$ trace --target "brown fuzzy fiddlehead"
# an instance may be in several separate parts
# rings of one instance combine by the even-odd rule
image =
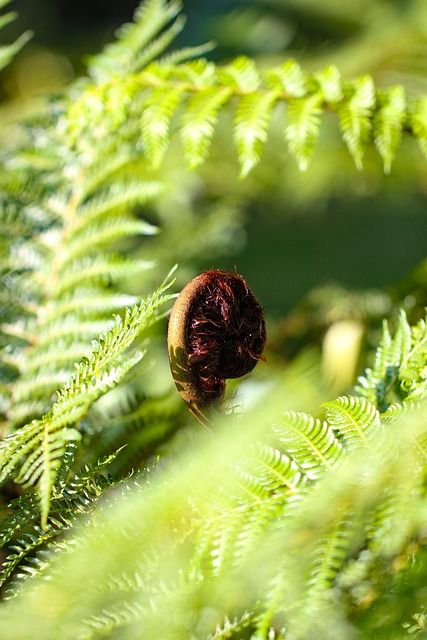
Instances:
[[[266,332],[263,311],[260,305],[241,276],[221,270],[211,270],[203,273],[189,282],[179,295],[171,312],[168,331],[168,346],[171,369],[177,389],[193,414],[206,428],[209,422],[208,410],[219,406],[224,397],[226,379],[239,377],[251,371],[261,357],[266,338]]]

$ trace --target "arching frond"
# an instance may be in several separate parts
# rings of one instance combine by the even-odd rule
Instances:
[[[181,8],[181,3],[176,0],[169,1],[165,0],[149,0],[140,5],[135,14],[133,22],[122,27],[117,34],[118,38],[116,42],[107,46],[103,53],[94,58],[90,67],[89,71],[96,81],[100,82],[118,71],[118,63],[120,67],[120,73],[128,74],[140,69],[163,51],[182,28],[182,21],[175,22]],[[162,34],[163,28],[171,21],[175,21],[170,29]]]
[[[142,353],[138,352],[132,356],[125,356],[125,351],[132,343],[140,332],[152,324],[156,317],[158,307],[171,298],[164,293],[167,285],[145,300],[139,305],[127,310],[124,319],[117,317],[111,329],[106,333],[93,345],[91,355],[84,357],[66,386],[58,394],[58,399],[50,411],[40,420],[36,420],[0,442],[0,482],[4,482],[9,476],[14,475],[17,482],[29,486],[37,485],[40,499],[42,516],[42,525],[45,526],[49,512],[52,489],[59,466],[67,443],[80,437],[76,428],[80,420],[84,417],[92,403],[102,394],[117,384],[124,376],[142,358]]]
[[[267,129],[272,109],[278,97],[277,92],[268,92],[263,94],[248,94],[242,97],[239,102],[236,110],[234,128],[234,138],[239,158],[241,169],[241,176],[245,177],[258,162],[260,158],[262,146],[267,140]]]
[[[370,441],[374,435],[377,437],[381,429],[380,415],[375,406],[364,399],[353,396],[343,396],[335,400],[326,402],[322,405],[326,410],[326,418],[328,423],[338,434],[343,440],[346,446],[362,446],[370,448]]]
[[[343,85],[343,90],[345,98],[343,103],[339,105],[338,111],[343,138],[353,158],[356,165],[360,171],[363,167],[363,158],[365,149],[370,136],[372,127],[371,120],[375,105],[375,88],[371,77],[367,76],[363,76],[357,80]]]
[[[18,38],[12,44],[0,46],[0,70],[8,65],[14,57],[31,38],[33,32],[27,31]],[[8,12],[0,15],[0,30],[16,19],[17,15],[15,12]],[[3,0],[0,4],[0,8],[7,6],[11,0]]]
[[[323,96],[319,93],[315,93],[309,97],[299,98],[289,100],[287,115],[288,123],[285,134],[289,149],[291,153],[295,158],[301,171],[306,171],[319,135],[321,107]]]
[[[184,157],[189,168],[194,169],[200,165],[206,158],[208,154],[212,137],[214,133],[214,128],[217,121],[219,109],[227,102],[231,94],[231,88],[225,87],[219,90],[215,88],[209,89],[193,96],[189,101],[188,108],[183,116],[181,136],[184,152]]]
[[[378,107],[373,122],[373,132],[375,143],[382,158],[384,163],[384,172],[390,173],[393,160],[400,142],[403,127],[406,117],[406,96],[403,86],[397,85],[388,90],[378,91],[377,94]]]
[[[287,451],[310,478],[318,478],[325,469],[333,467],[338,464],[342,455],[342,445],[335,435],[329,424],[306,414],[287,411],[283,414],[279,423],[273,427],[274,432]]]

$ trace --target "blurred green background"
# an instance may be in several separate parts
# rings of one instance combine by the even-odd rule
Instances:
[[[414,141],[405,135],[390,176],[384,175],[380,157],[373,148],[368,151],[363,172],[357,171],[341,140],[335,115],[323,117],[321,139],[308,172],[301,174],[285,149],[283,134],[285,119],[280,110],[273,119],[262,162],[245,181],[239,181],[236,155],[230,143],[230,118],[222,118],[209,160],[197,175],[181,169],[179,144],[173,145],[160,172],[172,184],[172,191],[153,206],[147,215],[164,230],[158,238],[150,239],[135,249],[167,266],[179,261],[182,282],[204,268],[238,268],[265,306],[269,323],[270,349],[288,359],[305,345],[320,341],[332,322],[354,320],[363,324],[369,337],[369,327],[377,327],[382,317],[392,314],[400,304],[416,317],[424,312],[427,270],[423,262],[426,255],[427,219],[424,200],[427,189],[427,163]],[[369,72],[379,87],[402,83],[414,97],[427,93],[427,3],[420,0],[184,0],[187,24],[174,46],[194,45],[213,40],[217,43],[209,58],[222,62],[243,53],[256,59],[261,67],[295,57],[308,72],[334,63],[346,79]],[[33,40],[1,76],[2,111],[9,119],[25,105],[37,102],[39,95],[56,91],[84,72],[88,56],[100,50],[123,22],[129,21],[138,4],[137,0],[86,0],[85,4],[69,0],[16,0],[12,5],[20,17],[6,32],[10,41],[26,29],[34,30]]]

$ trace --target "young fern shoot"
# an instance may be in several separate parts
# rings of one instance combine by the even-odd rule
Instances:
[[[207,428],[210,423],[208,410],[217,408],[224,396],[226,379],[240,377],[250,372],[261,358],[266,338],[265,322],[262,308],[241,276],[221,270],[209,270],[190,281],[178,296],[171,313],[168,332],[168,347],[171,370],[178,390],[193,415]]]

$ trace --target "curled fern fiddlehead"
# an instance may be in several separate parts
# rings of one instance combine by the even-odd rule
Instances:
[[[178,296],[171,313],[168,332],[168,348],[172,374],[179,392],[194,416],[206,427],[209,421],[205,411],[218,405],[224,397],[226,379],[240,377],[250,372],[261,357],[266,338],[265,322],[262,308],[241,276],[221,270],[209,270],[190,281]]]

